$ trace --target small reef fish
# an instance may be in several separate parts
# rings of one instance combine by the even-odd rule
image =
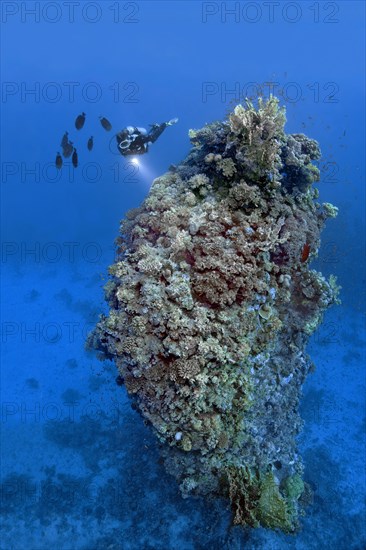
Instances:
[[[88,141],[87,143],[87,147],[90,152],[93,148],[93,136],[91,136]]]
[[[61,143],[62,144],[60,144],[62,148],[65,148],[66,144],[67,146],[68,140],[68,132],[66,131],[62,138]]]
[[[83,111],[82,114],[78,115],[75,121],[75,126],[77,130],[79,130],[84,126],[86,114]]]
[[[64,158],[69,158],[73,152],[74,148],[73,146],[73,142],[68,141],[63,148],[63,154]]]
[[[310,245],[307,243],[305,243],[302,250],[301,258],[301,262],[303,263],[308,259],[310,252]]]
[[[58,152],[56,156],[55,164],[57,169],[61,169],[63,164],[63,161],[61,156],[59,152]]]
[[[116,382],[118,386],[122,386],[124,383],[124,378],[120,375],[119,374],[116,378]]]
[[[77,151],[74,147],[74,150],[72,156],[72,163],[75,169],[76,167],[77,169],[78,163],[78,158]]]
[[[99,116],[102,127],[107,131],[110,131],[112,128],[112,126],[110,122],[104,117],[100,117]]]

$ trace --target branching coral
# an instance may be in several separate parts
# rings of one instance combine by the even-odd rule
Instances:
[[[308,338],[321,321],[323,311],[337,300],[338,289],[333,277],[329,281],[308,267],[320,244],[319,236],[326,218],[336,215],[336,208],[326,202],[321,209],[311,184],[318,179],[317,169],[311,161],[320,157],[318,143],[301,134],[286,135],[284,131],[285,114],[273,97],[267,101],[259,100],[258,109],[251,103],[237,106],[228,121],[215,123],[190,132],[193,147],[186,159],[171,171],[155,180],[148,196],[141,206],[128,214],[121,226],[116,262],[110,269],[111,280],[105,289],[110,308],[109,316],[101,318],[88,343],[115,361],[134,403],[164,445],[162,451],[167,469],[179,480],[182,494],[225,495],[231,499],[235,523],[295,531],[303,488],[301,459],[296,451],[295,438],[302,424],[297,412],[301,386],[312,364],[304,351]],[[304,245],[310,258],[304,261]]]

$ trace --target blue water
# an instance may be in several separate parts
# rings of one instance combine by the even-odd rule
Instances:
[[[364,44],[365,5],[362,1],[314,2],[225,2],[173,1],[107,2],[1,2],[2,127],[1,134],[2,275],[1,300],[2,355],[1,372],[2,440],[1,550],[79,550],[314,549],[362,550],[366,547],[364,498],[365,494],[365,173]],[[305,479],[314,487],[314,502],[303,519],[303,530],[295,537],[260,529],[229,528],[230,512],[227,501],[182,500],[175,482],[160,465],[157,441],[131,408],[124,389],[115,384],[116,368],[84,350],[85,337],[105,308],[102,287],[114,255],[113,243],[126,210],[138,206],[147,194],[153,179],[184,158],[189,150],[188,130],[225,117],[231,107],[246,95],[255,96],[259,89],[267,97],[272,90],[287,108],[287,132],[303,132],[320,143],[322,149],[320,199],[339,206],[339,216],[326,224],[320,254],[312,266],[327,275],[334,272],[342,286],[342,304],[331,309],[307,348],[317,368],[304,385],[301,413],[305,423],[298,445],[306,466]],[[165,131],[136,168],[117,153],[113,136],[103,130],[97,117],[106,115],[116,132],[127,125],[144,126],[179,116],[179,123]],[[60,173],[53,164],[64,131],[68,129],[79,154],[79,168],[73,169],[69,158]],[[73,119],[85,110],[86,125],[77,133]],[[92,134],[96,145],[90,153],[85,144]]]

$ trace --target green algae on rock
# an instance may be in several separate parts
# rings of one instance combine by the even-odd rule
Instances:
[[[330,305],[337,302],[338,289],[334,277],[327,280],[301,260],[304,246],[310,251],[309,261],[315,257],[320,245],[320,233],[327,218],[336,216],[337,209],[328,203],[317,204],[318,191],[311,186],[319,177],[319,169],[311,162],[320,158],[318,143],[302,134],[287,135],[284,130],[285,112],[273,96],[266,101],[259,98],[257,108],[250,102],[237,106],[225,121],[211,124],[189,133],[193,146],[186,159],[153,182],[150,192],[140,207],[129,212],[121,225],[116,261],[110,268],[111,277],[105,289],[110,315],[102,317],[87,343],[115,362],[134,405],[162,443],[162,453],[167,471],[177,478],[183,496],[194,495],[224,496],[231,499],[234,524],[296,532],[301,511],[301,494],[307,489],[302,480],[303,466],[294,439],[303,425],[298,412],[301,387],[313,365],[305,351],[309,336],[321,322],[323,313]]]

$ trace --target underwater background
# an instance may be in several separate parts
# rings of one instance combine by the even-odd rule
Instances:
[[[107,2],[1,2],[1,66],[2,70],[1,185],[1,517],[0,546],[1,550],[192,549],[362,549],[366,547],[365,518],[365,145],[365,3],[360,1],[320,2],[227,2],[171,1]],[[300,412],[305,424],[297,442],[305,464],[305,478],[315,493],[297,536],[258,529],[230,528],[231,509],[225,500],[181,499],[176,481],[166,473],[160,461],[157,441],[130,404],[124,387],[116,384],[117,369],[84,349],[85,339],[106,307],[103,292],[108,267],[114,260],[114,240],[126,211],[139,205],[149,192],[152,180],[183,159],[190,149],[188,130],[223,118],[246,97],[268,96],[273,92],[287,108],[287,133],[302,132],[321,143],[319,198],[339,207],[339,217],[326,223],[318,258],[311,265],[326,276],[337,275],[343,303],[326,312],[323,323],[309,341],[308,351],[317,368],[304,383]],[[164,133],[137,165],[119,155],[113,134],[128,125],[147,127],[178,116],[179,122]],[[79,166],[74,168],[69,157],[58,171],[54,160],[65,130],[78,150]],[[87,113],[84,128],[76,130],[73,121],[82,112]],[[98,117],[106,116],[114,128],[106,133]],[[94,150],[88,151],[87,140],[94,135]]]

